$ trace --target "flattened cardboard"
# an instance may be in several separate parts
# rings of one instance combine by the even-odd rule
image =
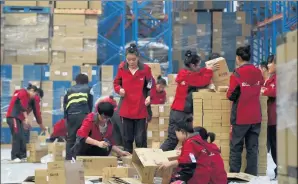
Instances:
[[[243,173],[227,173],[228,180],[236,180],[240,181],[238,180],[245,182],[249,182],[256,177],[254,176],[249,174]]]

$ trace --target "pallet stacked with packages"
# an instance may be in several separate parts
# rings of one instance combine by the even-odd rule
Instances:
[[[226,97],[226,92],[214,92],[202,91],[193,93],[194,121],[193,126],[201,126],[206,128],[208,132],[213,132],[216,134],[216,138],[215,142],[221,150],[221,153],[223,158],[226,171],[229,172],[229,165],[230,143],[230,138],[231,126],[230,121],[231,107],[231,103]],[[262,114],[263,116],[262,121],[261,132],[259,138],[259,158],[258,171],[260,175],[266,175],[267,161],[267,151],[266,147],[267,137],[267,105],[266,103],[267,99],[261,96]],[[241,171],[244,171],[246,166],[246,157],[245,155],[246,151],[244,148],[242,156],[242,166]]]
[[[67,89],[76,82],[74,81],[77,74],[82,73],[86,74],[89,79],[89,86],[91,86],[94,94],[94,103],[101,95],[100,73],[102,68],[98,66],[94,66],[64,65],[39,65],[30,64],[26,65],[1,65],[1,114],[2,120],[1,124],[3,128],[1,130],[1,143],[11,143],[10,131],[6,122],[5,116],[12,96],[15,90],[27,87],[29,83],[30,83],[42,88],[44,92],[44,96],[41,100],[41,115],[43,120],[43,124],[51,130],[54,124],[64,116],[63,109],[63,98]],[[32,124],[33,130],[40,131],[32,112],[29,117],[29,120]]]
[[[297,167],[298,163],[297,132],[298,132],[297,125],[297,61],[297,29],[284,35],[277,39],[277,76],[277,97],[277,135],[278,175],[278,183],[285,184],[290,183],[297,184]]]
[[[2,64],[21,64],[48,63],[49,59],[50,39],[50,8],[46,7],[32,7],[10,6],[4,6],[3,9],[4,14],[3,37],[4,46],[3,51],[3,57]]]

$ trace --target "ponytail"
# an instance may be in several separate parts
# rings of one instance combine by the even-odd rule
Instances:
[[[38,88],[34,85],[33,85],[30,83],[29,82],[27,89],[28,90],[34,89],[32,90],[35,92],[37,92]]]
[[[212,143],[215,141],[216,135],[216,134],[212,132],[208,132],[207,135],[207,142]]]
[[[165,79],[161,77],[163,76],[159,75],[157,78],[157,84],[161,84],[162,85],[167,86],[167,83]]]

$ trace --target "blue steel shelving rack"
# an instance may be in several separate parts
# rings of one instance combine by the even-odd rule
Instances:
[[[243,10],[251,14],[251,24],[255,26],[251,34],[253,35],[251,40],[252,50],[253,55],[252,59],[255,64],[259,64],[260,62],[265,60],[271,54],[276,54],[276,38],[280,35],[288,32],[294,29],[297,29],[297,15],[298,5],[297,1],[264,1],[260,2],[252,1],[244,2]]]
[[[164,1],[164,13],[163,15],[155,16],[144,11],[143,9],[150,4],[150,0],[145,1],[141,1],[133,0],[132,5],[132,11],[135,17],[135,18],[132,23],[132,40],[138,44],[139,38],[140,40],[139,35],[142,30],[140,28],[139,23],[139,19],[146,20],[146,24],[153,29],[156,29],[150,35],[150,40],[144,46],[140,47],[141,56],[145,58],[150,62],[154,62],[153,59],[148,56],[144,55],[145,54],[141,51],[144,49],[151,43],[154,42],[160,42],[160,41],[169,47],[168,54],[168,63],[169,61],[168,69],[167,73],[172,73],[173,69],[172,64],[172,12],[172,2],[169,0]]]

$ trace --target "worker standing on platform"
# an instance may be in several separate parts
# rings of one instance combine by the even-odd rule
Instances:
[[[206,87],[210,84],[213,74],[213,70],[219,66],[217,64],[211,67],[200,68],[201,58],[195,53],[190,52],[192,51],[187,51],[185,55],[185,61],[184,59],[185,68],[181,69],[178,73],[176,79],[177,85],[175,98],[171,107],[171,108],[168,132],[168,137],[165,142],[161,145],[161,149],[164,151],[174,150],[178,143],[178,140],[175,133],[175,126],[181,123],[185,123],[188,118],[192,117],[193,109],[193,104],[192,93],[196,91],[200,88]]]
[[[231,112],[231,129],[232,127],[230,150],[230,172],[239,173],[241,168],[241,155],[242,155],[244,140],[247,152],[247,166],[245,172],[252,175],[257,175],[258,171],[258,140],[261,128],[261,113],[260,96],[261,88],[264,82],[261,71],[252,64],[249,63],[251,57],[250,46],[245,47],[239,47],[236,51],[236,65],[238,66],[230,77],[230,81],[229,88],[227,92],[227,98],[233,102]]]
[[[155,83],[156,82],[156,84],[153,88],[152,86],[151,93],[151,104],[165,104],[166,100],[166,93],[165,88],[167,85],[167,83],[165,79],[160,75],[158,76],[156,81],[154,79],[154,85]]]
[[[277,121],[276,102],[276,65],[275,67],[276,60],[274,55],[272,55],[268,57],[268,69],[269,77],[265,82],[264,86],[261,90],[262,95],[268,97],[267,104],[268,120],[267,139],[269,148],[271,151],[272,158],[276,165],[277,165],[277,147],[276,126]],[[275,171],[275,178],[277,175],[277,166],[274,171]]]
[[[147,147],[147,126],[148,110],[147,108],[150,104],[150,91],[153,84],[152,79],[153,79],[150,67],[142,62],[139,62],[139,58],[140,54],[135,44],[131,44],[126,51],[126,62],[122,62],[119,66],[118,72],[114,81],[114,89],[121,97],[119,104],[119,114],[121,118],[123,125],[123,132],[124,150],[132,153],[133,149],[133,145],[134,139],[137,148]]]
[[[31,128],[31,124],[28,120],[28,116],[27,112],[29,101],[34,98],[37,93],[37,87],[31,84],[29,84],[27,88],[28,89],[24,89],[16,90],[14,93],[10,102],[6,116],[7,122],[11,131],[12,137],[12,141],[11,160],[15,162],[19,162],[23,161],[27,158],[26,153],[26,143],[27,141],[25,135],[25,130],[27,130]]]
[[[77,130],[81,127],[82,123],[82,122],[88,113],[92,112],[93,102],[93,96],[92,91],[88,84],[89,80],[87,75],[83,74],[78,74],[75,79],[76,83],[77,84],[73,86],[69,89],[64,97],[64,101],[63,105],[64,109],[64,114],[66,119],[67,125],[67,131],[66,156],[66,160],[70,160],[72,158],[71,149],[74,145],[76,140],[76,136]]]

